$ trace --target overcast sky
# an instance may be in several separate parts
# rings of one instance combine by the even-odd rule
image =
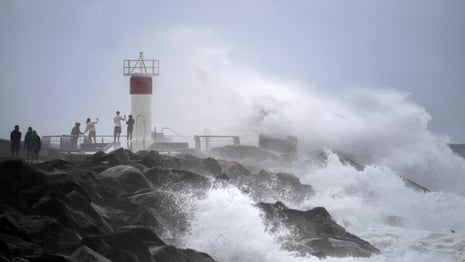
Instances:
[[[84,122],[87,117],[100,117],[97,134],[112,134],[112,117],[117,109],[129,115],[130,105],[127,78],[122,75],[122,60],[137,58],[139,51],[143,51],[147,59],[160,59],[160,75],[155,81],[153,124],[158,127],[171,126],[186,133],[192,130],[182,128],[182,124],[195,126],[196,116],[191,112],[187,119],[170,111],[191,111],[186,105],[190,99],[196,100],[195,84],[190,87],[190,78],[208,82],[206,73],[226,74],[226,69],[236,72],[221,78],[221,85],[240,85],[251,71],[264,77],[264,84],[293,85],[316,92],[327,99],[333,97],[339,99],[350,90],[361,88],[371,90],[391,90],[408,95],[405,99],[425,110],[431,119],[427,126],[433,133],[449,136],[452,142],[465,142],[465,20],[465,1],[441,0],[351,0],[301,0],[284,1],[270,0],[241,0],[227,1],[207,0],[185,1],[129,1],[1,0],[0,5],[0,112],[2,121],[0,137],[7,137],[15,124],[19,124],[24,132],[28,125],[36,129],[43,135],[68,134],[75,121]],[[360,107],[370,111],[369,101],[359,101]],[[213,93],[228,89],[217,89],[212,85],[209,91]],[[221,98],[224,93],[210,99]]]

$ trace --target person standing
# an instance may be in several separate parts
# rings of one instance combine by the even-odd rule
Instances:
[[[89,132],[88,136],[90,143],[96,143],[96,130],[95,126],[98,122],[98,118],[96,119],[97,121],[91,121],[91,119],[89,118],[87,118],[86,123],[87,125],[85,131],[82,133],[86,133],[88,130]]]
[[[10,133],[10,137],[11,151],[12,156],[16,156],[16,158],[19,154],[21,137],[22,134],[21,133],[18,125],[14,125],[14,130]]]
[[[128,141],[132,140],[132,136],[134,124],[135,122],[131,114],[130,116],[129,114],[128,119],[126,122],[127,126],[127,139]]]
[[[78,139],[80,134],[82,134],[84,133],[80,131],[80,123],[78,122],[76,122],[74,127],[72,128],[71,133],[71,143],[74,149],[77,149],[77,145]]]
[[[114,123],[114,142],[119,142],[121,131],[121,121],[125,121],[126,120],[126,116],[122,117],[120,116],[120,112],[118,111],[116,111],[116,115],[113,119]]]
[[[34,147],[36,142],[35,141],[35,137],[33,133],[32,127],[28,127],[28,130],[25,136],[24,145],[24,147],[26,151],[26,161],[28,161],[32,162],[34,157]]]
[[[39,153],[41,149],[41,139],[39,135],[37,134],[36,130],[33,130],[33,141],[34,145],[33,150],[33,160],[39,161]]]

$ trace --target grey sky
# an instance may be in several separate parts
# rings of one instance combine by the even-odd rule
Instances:
[[[156,81],[155,91],[162,95],[161,89],[169,89],[171,84],[176,83],[175,73],[188,74],[184,69],[170,70],[171,60],[178,59],[178,68],[182,63],[164,37],[179,27],[207,30],[219,44],[218,49],[231,47],[226,63],[256,70],[267,76],[305,83],[330,96],[337,96],[344,91],[356,87],[394,89],[411,93],[409,99],[422,106],[431,116],[430,129],[436,133],[449,135],[454,142],[465,142],[465,119],[461,116],[465,109],[465,22],[465,2],[448,0],[434,1],[375,1],[371,0],[271,1],[262,0],[218,1],[211,0],[189,1],[46,1],[4,0],[0,4],[0,91],[1,137],[7,137],[14,124],[19,123],[24,131],[30,124],[44,134],[67,134],[75,121],[84,122],[86,117],[99,117],[102,121],[97,128],[98,133],[111,134],[111,119],[116,109],[127,113],[130,107],[127,88],[128,80],[122,76],[122,59],[137,58],[138,51],[144,51],[148,58],[160,59],[161,75]]]

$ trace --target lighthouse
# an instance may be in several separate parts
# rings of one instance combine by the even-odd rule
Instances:
[[[139,59],[124,60],[123,67],[123,76],[130,76],[129,91],[131,98],[131,114],[135,121],[133,134],[133,138],[140,141],[151,140],[152,136],[152,125],[151,121],[152,117],[152,104],[153,82],[152,78],[159,75],[159,60],[148,60],[144,59],[143,52],[139,52]]]

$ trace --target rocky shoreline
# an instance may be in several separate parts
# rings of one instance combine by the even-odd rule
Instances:
[[[294,174],[251,169],[233,161],[218,160],[185,154],[174,156],[162,155],[152,151],[141,151],[136,153],[120,149],[107,154],[99,152],[80,161],[52,160],[34,164],[27,164],[19,159],[0,162],[0,261],[165,261],[185,261],[202,262],[217,261],[212,256],[199,250],[194,250],[182,245],[182,236],[189,233],[189,205],[196,199],[201,199],[213,187],[235,186],[250,195],[262,213],[262,218],[270,233],[284,226],[292,233],[292,237],[281,239],[282,247],[300,256],[337,257],[355,256],[366,257],[378,254],[379,250],[366,241],[348,232],[334,221],[324,207],[316,207],[310,210],[294,210],[282,203],[288,201],[301,201],[313,194],[312,186],[302,184]]]

